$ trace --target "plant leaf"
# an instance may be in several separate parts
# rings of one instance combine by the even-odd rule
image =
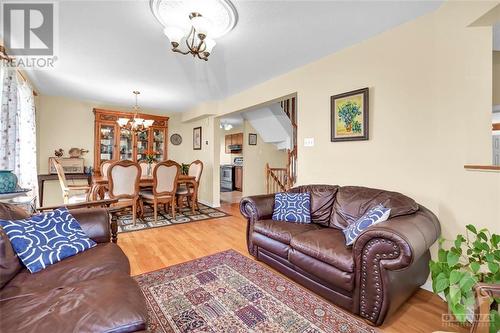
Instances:
[[[475,273],[477,273],[478,272],[480,268],[480,264],[477,262],[471,262],[470,265],[471,270]]]
[[[474,225],[470,224],[465,226],[467,227],[466,228],[474,234],[477,234],[477,231]]]
[[[461,299],[461,291],[460,287],[456,284],[452,285],[451,285],[449,290],[450,298],[452,305],[455,305],[459,303]]]
[[[451,286],[452,285],[458,283],[461,279],[463,275],[463,273],[457,270],[453,270],[452,272],[451,270],[449,281]]]
[[[438,254],[438,261],[444,263],[447,261],[447,253],[449,252],[443,249],[439,249]]]
[[[455,266],[458,262],[459,260],[459,256],[457,254],[450,252],[448,252],[447,255],[447,262],[450,267],[451,267]]]
[[[436,282],[436,288],[435,292],[438,293],[443,291],[447,288],[449,287],[449,280],[446,278],[441,278],[443,279],[438,279]]]
[[[456,316],[457,320],[462,323],[465,322],[466,318],[465,312],[466,314],[465,308],[462,304],[458,303],[459,304],[451,305],[450,304],[450,308],[455,316]]]
[[[497,273],[499,269],[499,264],[494,262],[488,262],[488,267],[490,271],[490,272],[495,273]]]
[[[477,236],[478,238],[483,240],[486,241],[488,240],[488,238],[484,232],[482,231],[478,233]]]
[[[472,290],[472,288],[476,282],[476,281],[471,275],[465,274],[461,279],[459,283],[459,286],[461,290],[465,291]]]

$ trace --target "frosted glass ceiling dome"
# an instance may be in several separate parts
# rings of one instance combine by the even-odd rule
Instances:
[[[191,13],[200,13],[205,18],[209,20],[210,24],[208,30],[208,35],[212,38],[220,38],[232,30],[237,22],[238,16],[234,5],[228,0],[150,0],[151,9],[154,15],[164,28],[173,27],[178,27],[187,31],[189,30],[192,24],[189,17]]]

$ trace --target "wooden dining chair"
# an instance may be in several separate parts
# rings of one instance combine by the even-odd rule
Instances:
[[[64,170],[61,164],[56,159],[52,159],[52,162],[56,170],[62,192],[64,204],[68,204],[79,203],[89,201],[90,191],[91,187],[87,185],[72,185],[68,184],[65,175]]]
[[[108,186],[108,190],[106,197],[113,199],[118,199],[118,202],[111,206],[125,208],[131,207],[132,209],[133,226],[136,224],[137,210],[139,203],[139,186],[141,175],[141,167],[136,163],[129,160],[123,160],[112,163],[107,170]]]
[[[203,169],[203,162],[199,160],[195,160],[190,164],[188,172],[188,176],[192,176],[195,177],[195,184],[190,183],[188,182],[179,186],[177,190],[177,195],[178,201],[181,205],[184,198],[188,201],[191,200],[192,213],[194,213],[195,209],[199,209],[197,201],[198,195],[199,184]]]
[[[180,165],[173,161],[169,160],[156,164],[156,165],[153,171],[153,185],[152,190],[148,190],[140,191],[140,195],[143,202],[152,203],[154,211],[154,221],[157,222],[158,208],[158,204],[169,204],[171,208],[171,212],[173,219],[175,219],[176,199],[177,184],[181,169]]]
[[[101,176],[107,179],[107,172],[109,168],[109,167],[112,163],[112,161],[105,161],[101,163],[100,168],[100,172]]]

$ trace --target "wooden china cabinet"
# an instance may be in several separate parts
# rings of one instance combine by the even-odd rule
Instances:
[[[131,112],[124,112],[100,109],[93,109],[95,117],[94,144],[94,173],[100,176],[100,164],[105,161],[130,160],[138,162],[146,159],[146,155],[149,150],[154,152],[156,161],[163,161],[168,159],[167,149],[168,145],[168,117],[144,114],[138,114],[138,116],[144,119],[151,119],[155,121],[146,131],[138,133],[134,136],[130,130],[120,128],[117,122],[118,118],[125,117],[132,119],[134,114]]]

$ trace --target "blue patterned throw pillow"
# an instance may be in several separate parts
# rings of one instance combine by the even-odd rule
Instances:
[[[0,224],[9,238],[13,248],[23,263],[32,274],[45,268],[49,265],[53,264],[95,246],[97,244],[86,235],[75,218],[64,208],[60,208],[48,213],[35,215],[27,219],[21,220],[0,220]]]
[[[356,222],[351,224],[343,230],[344,236],[345,234],[346,245],[352,245],[358,236],[365,230],[371,226],[381,222],[386,221],[389,217],[391,209],[386,208],[380,204],[370,209],[360,218]]]
[[[276,193],[275,198],[273,214],[272,219],[275,220],[304,223],[311,223],[310,208],[310,193]]]

